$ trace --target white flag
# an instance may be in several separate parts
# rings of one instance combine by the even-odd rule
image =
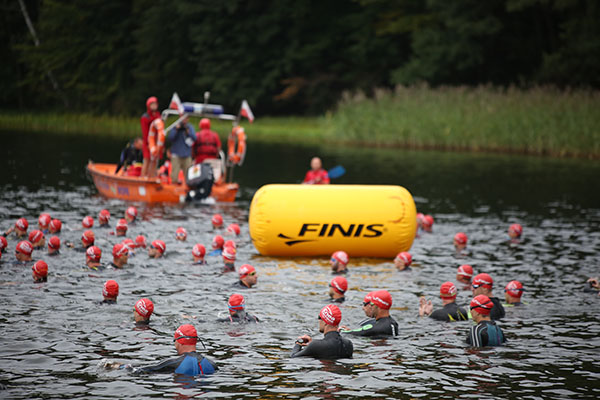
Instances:
[[[245,100],[243,100],[241,107],[241,112],[240,110],[241,115],[247,118],[250,122],[251,124],[254,120],[254,115],[247,101]]]
[[[177,93],[175,92],[172,97],[169,108],[178,110],[178,111],[181,116],[184,112],[184,108],[182,103]]]

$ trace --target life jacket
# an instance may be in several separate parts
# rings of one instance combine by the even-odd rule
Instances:
[[[199,134],[197,140],[194,144],[194,153],[196,158],[196,162],[201,162],[207,158],[217,158],[220,150],[219,145],[219,140],[216,132],[206,129],[202,129]]]

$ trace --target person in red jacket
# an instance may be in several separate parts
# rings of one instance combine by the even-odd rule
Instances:
[[[160,114],[158,111],[158,102],[156,97],[152,96],[147,99],[146,104],[147,109],[145,113],[141,116],[140,121],[142,131],[143,147],[143,164],[142,169],[141,176],[147,176],[150,162],[151,158],[150,150],[148,140],[148,135],[151,123],[156,119],[160,118]]]
[[[320,157],[314,157],[311,161],[311,170],[308,171],[303,182],[305,184],[329,184],[330,180],[327,172],[322,167],[322,163]]]
[[[200,131],[196,136],[196,140],[193,146],[193,151],[192,155],[194,158],[196,164],[202,163],[205,159],[218,158],[222,143],[217,133],[211,130],[211,124],[209,118],[202,118],[199,124]]]

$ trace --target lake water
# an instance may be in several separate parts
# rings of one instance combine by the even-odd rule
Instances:
[[[599,162],[515,156],[372,149],[254,144],[249,128],[249,149],[245,165],[234,172],[241,187],[239,200],[233,204],[173,206],[147,206],[139,203],[140,221],[130,228],[129,238],[141,233],[167,243],[166,259],[152,261],[140,249],[124,270],[93,273],[82,269],[84,254],[64,249],[58,258],[48,258],[37,250],[34,259],[44,258],[51,266],[48,284],[32,284],[30,268],[12,265],[15,240],[0,262],[0,357],[0,399],[81,398],[91,399],[228,397],[233,398],[557,398],[600,398],[600,297],[581,291],[587,277],[600,275],[600,166]],[[393,295],[392,315],[400,325],[400,336],[389,340],[354,339],[354,358],[334,362],[288,358],[296,336],[307,334],[318,337],[317,313],[327,302],[327,285],[331,278],[327,258],[273,258],[260,256],[249,241],[247,221],[249,204],[254,192],[265,183],[300,181],[313,155],[321,155],[327,167],[342,164],[348,172],[338,183],[402,184],[414,195],[418,210],[435,216],[434,232],[417,238],[413,246],[414,269],[408,273],[397,272],[389,259],[350,259],[348,300],[342,305],[343,324],[354,326],[364,317],[360,304],[367,291],[387,288]],[[115,139],[1,132],[0,157],[0,228],[6,229],[23,215],[34,225],[40,212],[48,212],[64,222],[61,240],[77,240],[81,234],[81,218],[107,207],[113,215],[112,227],[129,204],[99,197],[83,170],[88,159],[114,163],[124,142]],[[442,323],[417,317],[419,296],[425,295],[439,307],[439,284],[454,279],[456,268],[465,262],[494,277],[496,296],[503,297],[503,288],[510,280],[517,279],[525,284],[524,307],[507,309],[507,317],[499,323],[508,339],[507,346],[472,350],[463,341],[472,322]],[[209,245],[214,232],[210,226],[210,215],[221,211],[227,223],[238,222],[242,226],[236,265],[251,263],[258,269],[258,288],[244,292],[248,310],[262,321],[254,325],[230,325],[213,322],[224,314],[236,275],[221,273],[221,258],[209,257],[207,266],[191,266],[191,246],[197,242]],[[220,372],[207,378],[186,379],[171,375],[134,376],[124,371],[107,371],[97,366],[104,359],[146,366],[176,355],[171,337],[179,324],[193,322],[207,347],[201,351],[217,362]],[[149,329],[137,330],[132,321],[132,304],[141,297],[151,297],[156,307]],[[115,279],[121,284],[118,305],[98,306],[104,280]],[[103,229],[94,229],[106,263],[116,238]],[[468,255],[455,255],[451,239],[458,230],[469,234]],[[519,244],[508,243],[507,227],[516,221],[524,226],[523,238]],[[190,232],[187,243],[175,242],[174,231],[180,225]],[[471,292],[462,290],[457,297],[461,305],[470,302]]]

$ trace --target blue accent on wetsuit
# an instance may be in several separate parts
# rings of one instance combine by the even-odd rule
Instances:
[[[204,357],[199,363],[195,356],[187,355],[179,365],[175,372],[175,373],[189,375],[193,376],[202,374],[203,375],[207,374],[211,374],[215,372],[215,370],[210,362]]]
[[[218,369],[215,363],[196,352],[190,352],[182,354],[179,358],[166,360],[159,364],[151,366],[139,368],[136,372],[165,373],[175,373],[193,376],[198,375],[206,375],[214,373]]]

